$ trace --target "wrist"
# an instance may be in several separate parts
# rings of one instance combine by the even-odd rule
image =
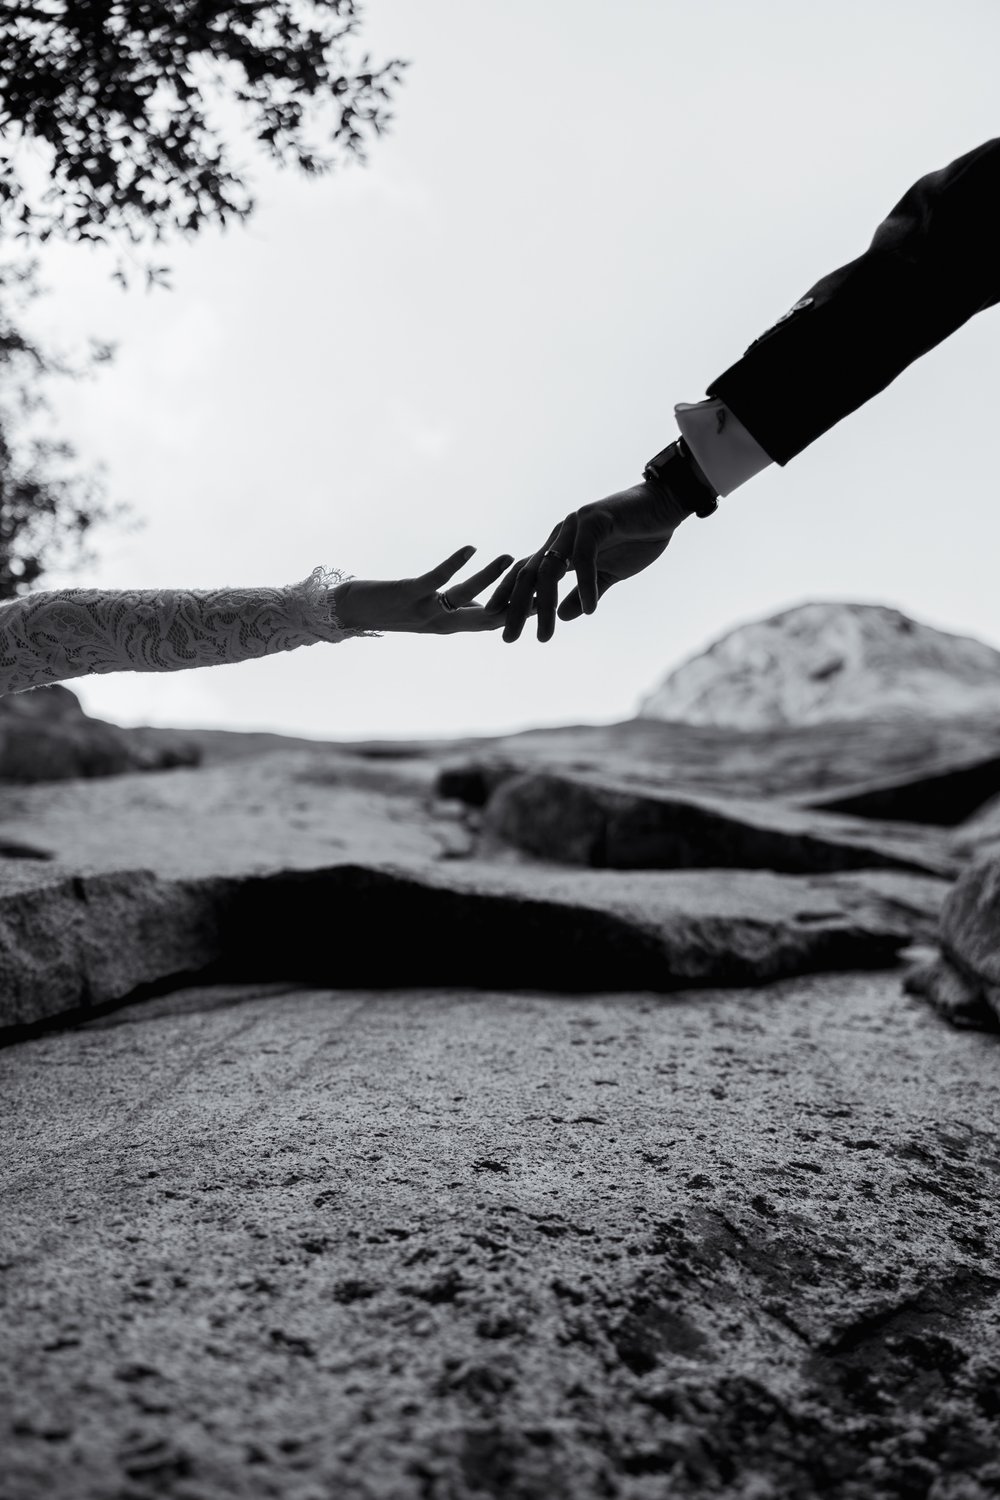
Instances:
[[[694,513],[691,507],[682,501],[664,484],[644,478],[636,488],[635,492],[641,494],[654,520],[653,530],[655,534],[669,537],[684,520]]]
[[[714,513],[718,505],[717,493],[695,460],[682,436],[652,458],[643,471],[645,484],[656,491],[658,498],[668,498],[681,520],[694,513],[703,518]]]
[[[338,628],[346,630],[362,630],[372,628],[370,624],[361,618],[363,610],[358,607],[360,601],[357,596],[357,591],[352,588],[353,581],[346,581],[329,590],[328,599],[332,619]]]

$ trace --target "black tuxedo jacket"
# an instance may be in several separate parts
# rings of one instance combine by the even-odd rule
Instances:
[[[745,356],[709,385],[707,394],[720,397],[773,459],[783,465],[830,427],[888,385],[911,362],[944,339],[977,312],[1000,301],[1000,140],[995,138],[914,184],[878,228],[866,253],[823,278],[747,350]]]

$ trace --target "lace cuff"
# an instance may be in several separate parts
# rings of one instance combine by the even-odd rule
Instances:
[[[171,671],[237,662],[324,641],[333,642],[374,632],[344,629],[336,614],[334,589],[347,578],[337,570],[318,567],[303,581],[283,588],[197,590],[103,590],[71,589],[30,595],[0,604],[0,694],[92,674],[120,671]]]
[[[342,626],[337,615],[334,594],[335,588],[353,577],[338,570],[317,566],[308,577],[299,583],[289,586],[288,592],[301,612],[299,617],[302,630],[323,641],[336,641],[353,636],[381,638],[377,632],[348,629]]]

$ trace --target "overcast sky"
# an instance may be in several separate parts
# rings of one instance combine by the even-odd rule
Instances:
[[[365,32],[375,54],[412,58],[391,135],[375,146],[368,169],[349,168],[322,181],[258,172],[260,211],[248,227],[170,248],[174,291],[123,293],[107,279],[111,263],[80,248],[54,248],[43,263],[53,294],[39,317],[65,344],[90,333],[120,340],[118,361],[94,383],[59,392],[61,418],[87,457],[106,462],[111,495],[131,499],[146,524],[135,534],[106,535],[89,581],[106,587],[288,583],[323,562],[369,578],[419,572],[467,541],[488,556],[531,551],[569,508],[636,481],[647,458],[674,437],[673,402],[700,399],[709,382],[818,277],[862,251],[879,221],[912,181],[1000,131],[1000,7],[992,0],[711,0],[477,0],[369,0]],[[984,313],[782,471],[773,467],[728,499],[711,520],[686,522],[657,566],[608,594],[594,617],[563,628],[553,642],[383,637],[198,672],[94,678],[78,686],[87,710],[122,722],[266,728],[331,737],[449,733],[624,718],[669,668],[734,625],[812,598],[886,602],[930,623],[1000,644],[996,575],[1000,535],[995,433],[1000,392],[1000,314]]]

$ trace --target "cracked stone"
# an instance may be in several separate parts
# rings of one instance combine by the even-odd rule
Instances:
[[[77,875],[54,865],[12,864],[0,870],[0,1025],[10,1028],[120,1002],[135,991],[200,975],[258,983],[291,979],[375,986],[427,984],[524,989],[666,991],[692,985],[750,984],[823,969],[885,967],[926,928],[948,887],[932,877],[865,871],[834,876],[783,876],[763,871],[603,872],[492,866],[470,862],[455,864],[342,865],[226,878],[160,879],[146,870]]]

